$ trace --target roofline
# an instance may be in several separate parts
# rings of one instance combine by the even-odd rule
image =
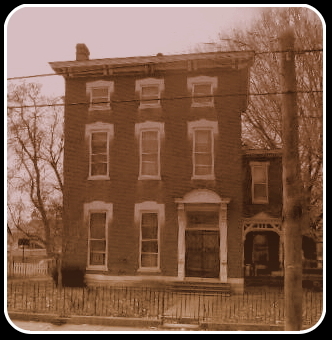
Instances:
[[[216,60],[227,60],[234,59],[240,61],[244,61],[252,63],[254,58],[254,51],[250,50],[246,51],[235,51],[196,53],[167,55],[145,56],[118,58],[90,59],[86,60],[62,61],[49,62],[49,64],[56,73],[63,74],[59,69],[74,67],[89,67],[104,66],[114,68],[118,67],[135,66],[151,64],[157,65],[158,64],[186,61],[203,60],[213,59]]]

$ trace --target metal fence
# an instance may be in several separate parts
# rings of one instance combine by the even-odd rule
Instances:
[[[206,322],[221,323],[252,323],[259,324],[280,325],[284,324],[284,296],[283,291],[279,289],[268,291],[245,292],[244,294],[227,296],[221,293],[207,294],[198,292],[184,293],[170,290],[166,288],[122,286],[102,286],[78,288],[66,287],[60,290],[51,282],[9,282],[7,289],[7,299],[8,311],[22,311],[28,313],[44,313],[57,314],[64,316],[82,315],[89,316],[124,317],[132,317],[167,320],[173,322],[183,322],[183,320],[200,323]],[[310,327],[316,323],[321,316],[323,301],[322,292],[317,292],[307,290],[303,291],[303,325]]]

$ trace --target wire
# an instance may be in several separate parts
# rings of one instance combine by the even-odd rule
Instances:
[[[243,96],[257,96],[278,95],[300,93],[322,93],[322,90],[306,90],[308,91],[300,90],[296,90],[298,91],[276,92],[254,93],[236,93],[230,94],[212,95],[198,96],[194,98],[198,98],[224,97]],[[7,109],[36,108],[45,107],[54,107],[82,105],[91,105],[91,102],[78,102],[76,103],[61,103],[43,104],[31,105],[11,106],[7,106]],[[126,100],[112,100],[111,103],[124,103],[137,102],[152,101],[149,99],[128,99]],[[190,96],[180,96],[176,97],[161,98],[160,101],[169,100],[174,100],[189,99],[194,97]],[[306,118],[321,118],[321,116],[300,116]],[[108,104],[111,102],[105,101],[99,102],[93,104]]]
[[[97,68],[90,70],[75,72],[76,71],[67,72],[51,73],[34,75],[13,77],[7,78],[7,80],[16,80],[32,78],[38,77],[57,76],[63,76],[69,73],[72,74],[82,74],[87,73],[93,71],[103,71],[105,70],[104,66],[103,68]],[[293,50],[294,54],[298,54],[321,52],[324,50],[322,49],[310,49],[312,50],[306,49],[308,50]],[[281,53],[287,53],[292,51],[284,50],[277,50],[275,51],[270,51],[254,52],[254,55],[266,54]],[[128,65],[122,65],[120,66],[114,66],[110,67],[110,69],[114,69],[128,67]],[[240,51],[234,51],[236,52],[253,52],[249,50],[238,50]],[[141,65],[154,64],[153,62],[146,62],[148,63],[139,64]],[[223,51],[226,53],[230,53],[235,52],[233,51]]]

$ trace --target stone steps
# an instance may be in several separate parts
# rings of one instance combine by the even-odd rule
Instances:
[[[210,282],[187,281],[179,281],[175,282],[172,282],[172,283],[168,285],[168,289],[173,291],[185,293],[203,293],[207,295],[215,294],[219,294],[221,293],[226,296],[230,296],[231,294],[231,289],[230,285],[226,283]]]

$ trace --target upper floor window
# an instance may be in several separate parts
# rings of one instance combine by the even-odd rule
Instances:
[[[217,122],[202,120],[194,122],[188,122],[188,134],[192,141],[192,160],[193,168],[192,179],[204,179],[211,180],[215,179],[214,166],[214,138],[218,131]]]
[[[192,107],[210,106],[214,106],[214,92],[217,87],[218,83],[218,77],[201,76],[196,77],[189,77],[187,80],[187,87],[189,92],[190,90],[192,97]]]
[[[89,175],[88,179],[109,179],[110,152],[109,151],[110,145],[110,141],[112,140],[114,132],[112,124],[98,122],[86,125],[86,129],[85,134],[89,144]]]
[[[107,260],[108,238],[108,227],[112,220],[113,208],[113,204],[99,201],[93,201],[95,202],[85,203],[84,206],[84,214],[85,222],[88,227],[88,248],[87,269],[92,269],[107,270]]]
[[[135,124],[136,134],[139,140],[139,179],[161,179],[160,170],[160,161],[161,141],[164,134],[164,124],[160,122],[145,122]]]
[[[86,90],[87,94],[89,97],[89,110],[101,110],[110,109],[111,95],[113,93],[114,89],[114,83],[113,81],[109,81],[99,80],[100,81],[88,82],[86,85]]]
[[[146,78],[144,79],[136,80],[135,90],[139,95],[140,100],[140,104],[139,108],[160,107],[161,94],[164,89],[164,80],[155,78]]]
[[[261,204],[267,204],[269,200],[268,197],[268,172],[269,162],[250,162],[252,183],[251,186],[252,199],[252,203]]]

